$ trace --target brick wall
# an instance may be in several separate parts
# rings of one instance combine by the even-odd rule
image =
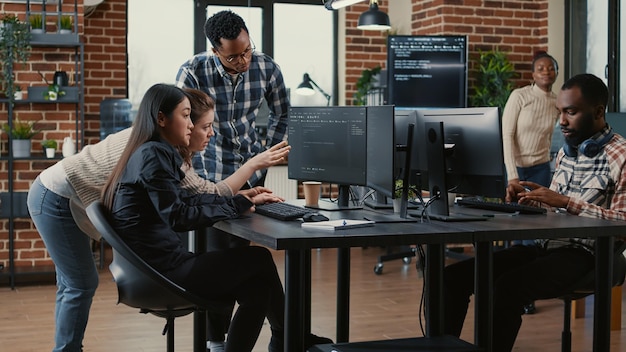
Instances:
[[[516,86],[527,85],[531,80],[530,66],[534,53],[539,50],[547,50],[548,38],[548,0],[518,0],[500,1],[478,0],[421,0],[412,2],[411,34],[420,35],[447,34],[468,36],[469,45],[468,49],[469,57],[468,88],[471,96],[479,51],[498,49],[507,53],[518,74]],[[377,66],[386,67],[386,32],[364,31],[356,29],[358,16],[369,8],[366,2],[346,8],[346,90],[345,103],[350,106],[356,89],[355,85],[363,70]],[[391,0],[381,0],[378,7],[386,13]]]
[[[509,52],[509,58],[521,74],[517,82],[518,87],[530,81],[530,62],[535,51],[547,49],[547,36],[548,0],[524,0],[496,1],[474,0],[421,0],[412,2],[412,34],[465,34],[469,36],[470,80],[470,92],[475,63],[479,51],[495,48]],[[85,18],[80,14],[79,29],[80,37],[85,46],[85,143],[97,142],[99,134],[99,103],[105,98],[126,98],[126,0],[108,0],[100,4],[92,16]],[[345,104],[351,105],[355,89],[355,84],[364,69],[386,65],[386,32],[356,30],[359,15],[368,9],[368,4],[364,2],[349,7],[346,11],[346,89]],[[43,139],[51,138],[61,140],[68,135],[73,135],[75,115],[72,104],[32,104],[19,106],[20,117],[24,119],[42,119],[43,124],[50,129],[35,138],[33,148],[38,150]],[[60,50],[35,48],[27,67],[19,67],[17,74],[18,82],[24,87],[36,83],[41,85],[41,79],[37,73],[37,69],[47,72],[47,79],[51,79],[51,72],[61,69],[70,72],[68,53]],[[30,220],[19,218],[16,222],[16,266],[35,266],[51,264],[40,239]],[[15,164],[15,190],[25,192],[39,173],[54,162],[42,161],[20,161]],[[7,266],[8,250],[7,220],[0,220],[0,262]],[[25,5],[1,3],[0,13],[18,13],[23,17]],[[7,192],[7,161],[0,161],[0,191]],[[391,0],[379,0],[379,8],[387,13]],[[0,107],[0,124],[6,121],[6,106]],[[2,150],[6,152],[6,136],[2,135]],[[84,13],[81,4],[78,12]]]
[[[126,0],[108,0],[98,6],[94,13],[88,17],[83,16],[83,0],[79,0],[79,37],[84,44],[85,108],[85,124],[84,135],[86,144],[98,142],[99,136],[99,103],[105,98],[126,98]],[[46,130],[33,138],[33,152],[39,152],[43,139],[56,139],[59,143],[59,151],[64,137],[69,136],[75,137],[75,126],[76,116],[74,104],[20,104],[15,106],[21,120],[39,120]],[[33,48],[32,53],[27,65],[17,65],[16,70],[16,81],[25,91],[28,86],[45,85],[37,70],[41,71],[49,82],[55,70],[62,70],[73,73],[73,52],[67,49],[47,48]],[[30,219],[15,219],[15,266],[43,266],[52,264],[44,245]],[[18,192],[27,192],[32,182],[41,171],[55,162],[42,160],[40,161],[19,161],[14,163],[14,190]],[[4,272],[8,271],[8,221],[0,218],[0,261],[5,267]],[[13,13],[24,19],[26,4],[2,3],[0,7],[0,13]],[[0,192],[7,192],[8,182],[7,161],[3,159],[0,163]],[[6,123],[7,119],[6,105],[0,108],[0,124]],[[1,135],[2,155],[6,157],[6,134]]]

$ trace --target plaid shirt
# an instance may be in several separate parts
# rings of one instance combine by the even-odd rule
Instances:
[[[580,153],[575,157],[567,157],[561,148],[557,156],[555,173],[549,189],[570,197],[566,209],[568,213],[583,216],[611,220],[626,221],[626,139],[616,133],[597,156],[589,158]],[[595,246],[595,241],[591,239],[573,238],[569,239],[547,240],[540,241],[548,248],[567,246],[577,246],[592,250]],[[610,133],[610,127],[606,127],[601,134],[593,139],[600,140]]]
[[[176,85],[180,87],[196,88],[208,93],[215,101],[215,137],[211,139],[204,153],[196,153],[193,160],[194,167],[200,175],[214,182],[219,182],[232,174],[248,160],[264,149],[255,129],[256,116],[263,100],[267,101],[270,112],[267,130],[266,146],[273,146],[286,138],[287,118],[289,102],[282,74],[279,67],[272,58],[262,53],[253,53],[249,70],[236,76],[236,80],[225,70],[217,56],[205,52],[198,54],[182,65],[176,77]],[[247,182],[252,186],[263,176],[264,171],[258,170]]]

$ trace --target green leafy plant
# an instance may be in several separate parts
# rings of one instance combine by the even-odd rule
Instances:
[[[34,136],[41,132],[43,130],[36,127],[37,121],[20,121],[17,117],[10,128],[8,122],[2,126],[2,129],[5,133],[10,134],[13,139],[30,139]]]
[[[495,106],[500,108],[500,113],[502,113],[503,109],[510,94],[513,89],[513,82],[510,81],[516,76],[513,65],[509,61],[505,53],[497,50],[492,50],[480,53],[477,79],[474,85],[474,93],[471,97],[471,105],[476,107],[481,106]]]
[[[3,14],[0,20],[2,27],[0,27],[0,60],[2,67],[2,90],[5,94],[7,98],[13,101],[14,97],[14,84],[15,80],[14,71],[14,63],[20,61],[25,64],[30,57],[31,49],[30,41],[31,37],[28,23],[20,21],[14,14]]]
[[[73,21],[72,16],[66,15],[60,17],[60,28],[63,29],[70,30],[71,32],[73,25]]]
[[[52,100],[52,101],[56,100],[60,97],[64,96],[66,94],[58,85],[54,84],[49,84],[48,87],[47,92],[46,90],[43,94],[44,100]]]
[[[56,149],[58,144],[56,140],[48,139],[47,139],[42,142],[42,147],[45,148],[51,148]]]
[[[394,198],[398,199],[402,197],[403,185],[403,181],[402,179],[398,179],[395,181]],[[408,192],[408,199],[413,199],[417,197],[417,187],[413,185],[409,185]]]
[[[375,76],[379,74],[381,70],[380,66],[373,67],[375,68],[363,70],[361,76],[356,83],[356,91],[354,95],[354,105],[360,106],[367,105],[367,97],[368,93],[372,88],[375,81]]]
[[[36,29],[43,29],[43,24],[42,15],[38,14],[31,14],[28,19],[31,27],[31,30]]]

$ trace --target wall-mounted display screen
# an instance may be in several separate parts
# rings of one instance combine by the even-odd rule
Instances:
[[[388,59],[387,63],[389,104],[399,108],[458,108],[467,106],[467,36],[423,36],[391,35],[388,39]]]

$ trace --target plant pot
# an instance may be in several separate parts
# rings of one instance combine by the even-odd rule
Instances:
[[[68,34],[72,34],[72,30],[68,29],[60,29],[59,32],[59,34],[67,35]]]
[[[392,200],[393,205],[393,209],[394,213],[400,213],[401,209],[401,200],[400,198],[396,198]]]
[[[29,139],[13,139],[12,142],[11,149],[13,157],[18,158],[26,158],[31,156],[31,140]]]
[[[14,94],[14,100],[22,100],[23,98],[23,92],[21,91],[15,91]]]
[[[45,154],[47,158],[54,158],[55,156],[56,149],[54,148],[45,148]]]
[[[41,28],[32,28],[31,30],[31,34],[43,34],[44,32],[45,31]]]

